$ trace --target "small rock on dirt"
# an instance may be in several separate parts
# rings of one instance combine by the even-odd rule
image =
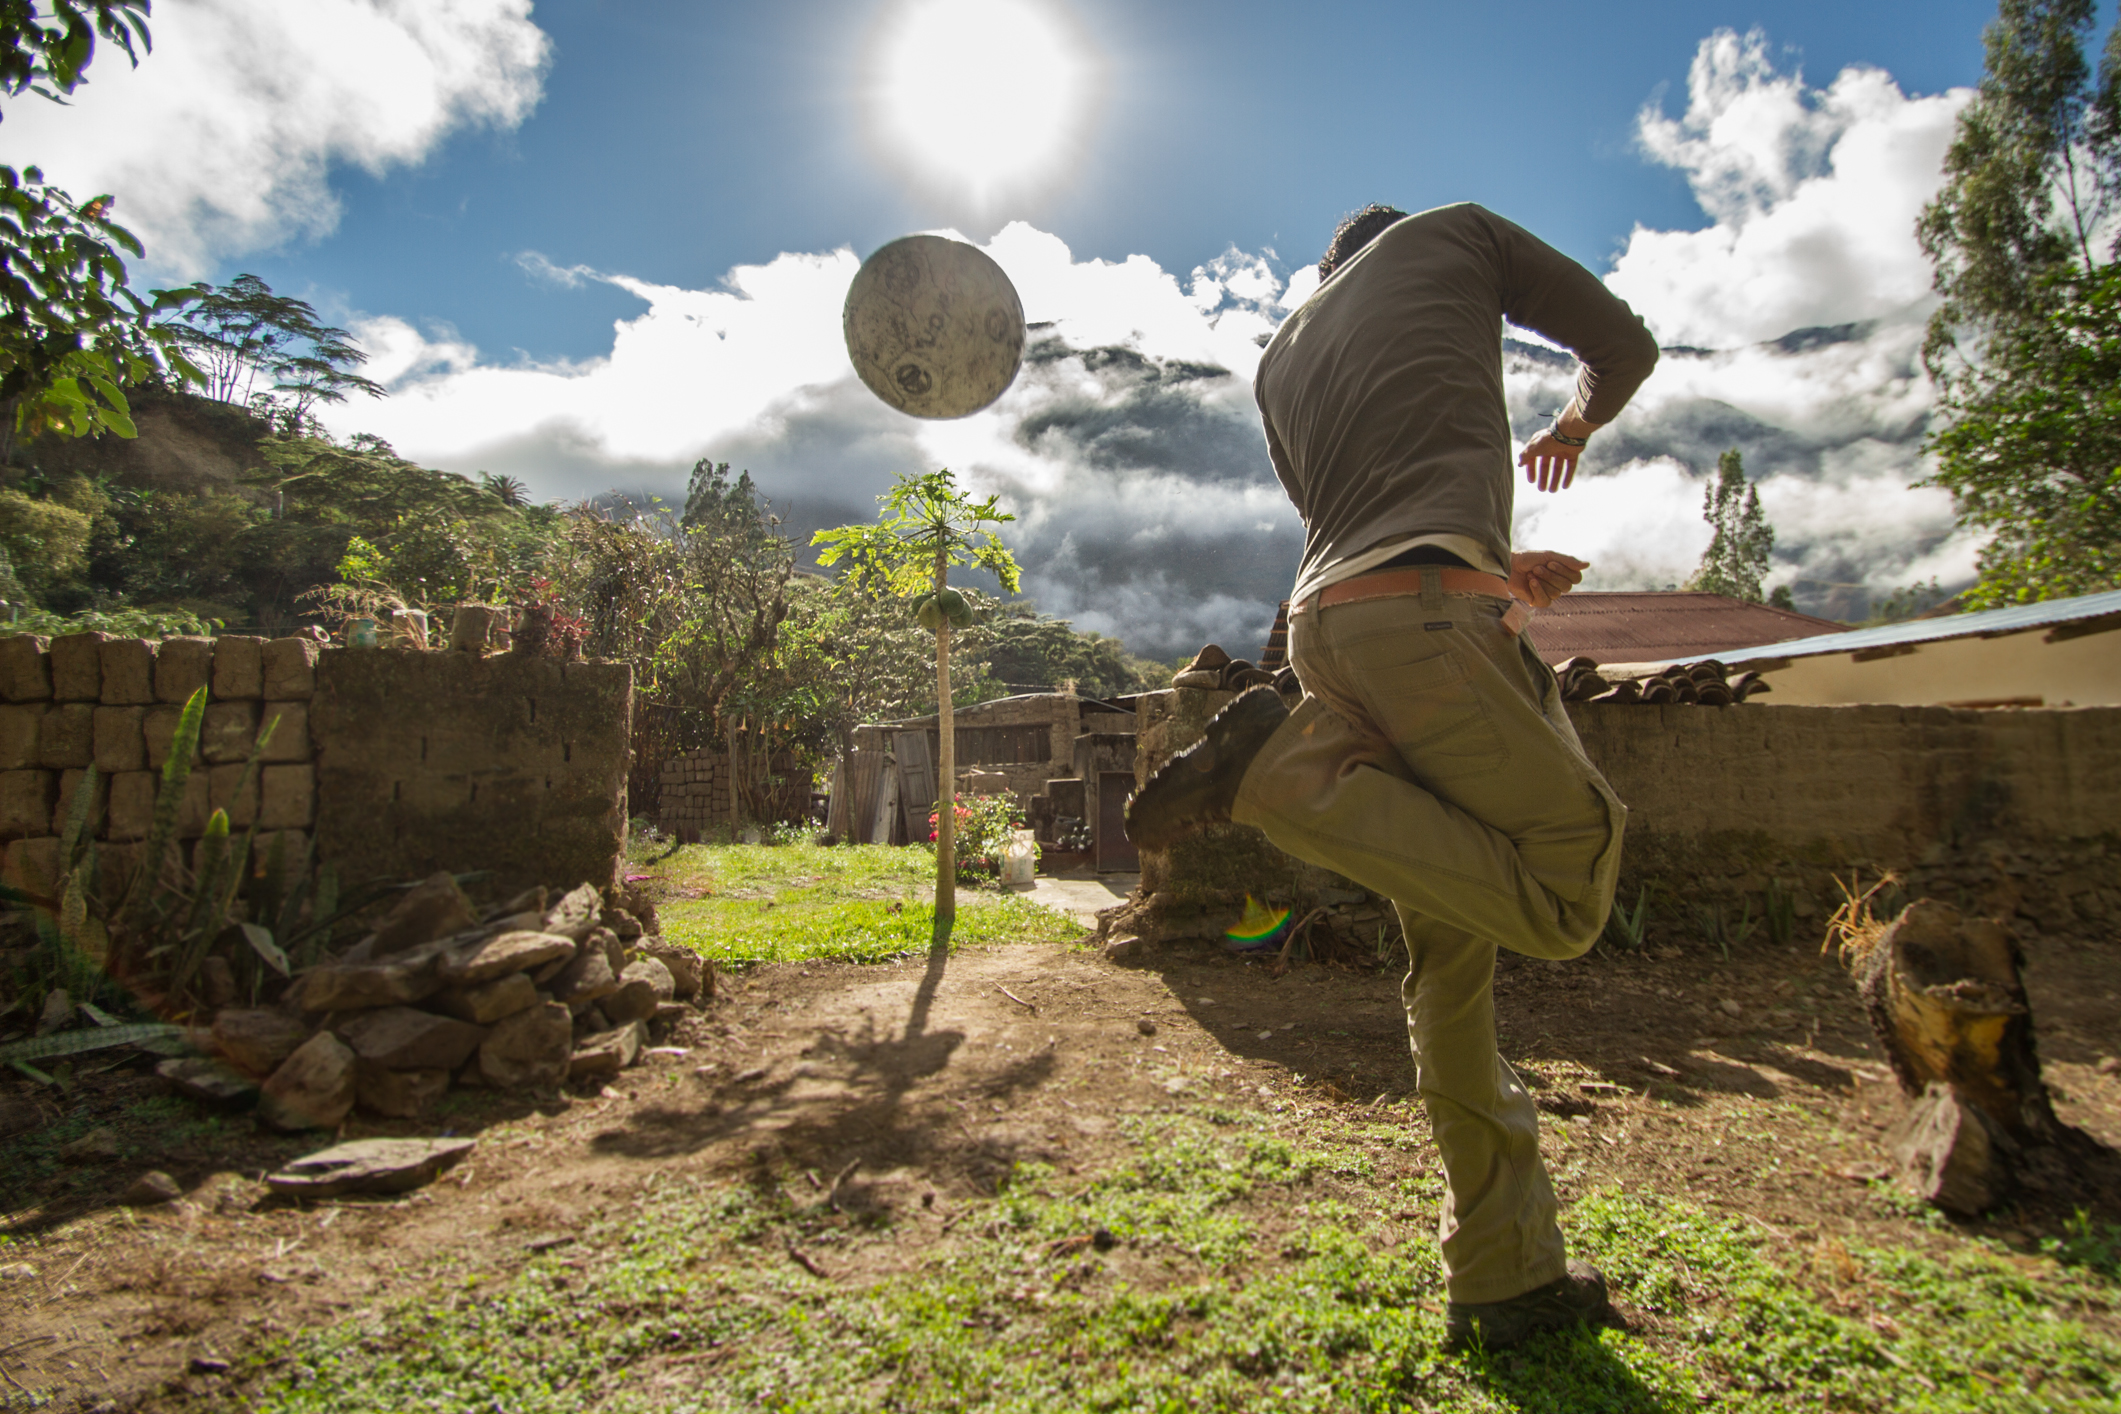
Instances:
[[[611,1031],[590,1038],[574,1051],[569,1068],[569,1078],[576,1081],[604,1079],[635,1063],[646,1040],[645,1027],[640,1021],[631,1021]]]
[[[654,956],[645,956],[627,964],[621,973],[621,982],[646,981],[651,985],[659,1002],[673,1000],[676,994],[675,976],[664,962]]]
[[[1719,1009],[1726,1015],[1733,1018],[1741,1017],[1743,1010],[1742,1005],[1736,1000],[1732,998],[1722,998],[1718,1004]]]
[[[189,1361],[189,1372],[195,1374],[225,1374],[231,1367],[229,1361],[213,1356],[196,1356]]]
[[[670,972],[673,982],[673,997],[689,1000],[702,994],[707,972],[704,960],[697,953],[657,935],[650,934],[642,937],[636,944],[637,954],[657,960]],[[711,985],[704,989],[711,995]]]
[[[120,1200],[125,1206],[136,1207],[153,1206],[173,1201],[182,1195],[182,1189],[170,1174],[155,1169],[142,1174],[127,1187]]]
[[[478,1071],[483,1083],[498,1088],[554,1088],[567,1078],[572,1050],[573,1029],[568,1007],[558,1002],[545,1002],[513,1014],[496,1023],[478,1052]]]
[[[120,1152],[120,1144],[114,1132],[106,1127],[97,1127],[60,1146],[58,1150],[59,1157],[69,1163],[82,1164],[106,1162],[116,1159]]]
[[[1117,961],[1127,960],[1139,957],[1144,950],[1144,945],[1139,937],[1121,937],[1108,942],[1104,949],[1104,955],[1107,959]]]
[[[1139,1033],[1145,1036],[1154,1036],[1159,1032],[1155,1021],[1145,1017],[1137,1020],[1136,1027]]]
[[[224,1057],[237,1068],[255,1076],[270,1075],[308,1038],[309,1028],[297,1018],[276,1010],[231,1008],[220,1011],[214,1018],[212,1035]]]
[[[162,1061],[156,1065],[156,1073],[182,1095],[210,1104],[232,1108],[255,1103],[260,1093],[259,1084],[218,1060],[205,1057],[179,1057]]]
[[[55,988],[48,994],[36,1027],[36,1035],[43,1036],[65,1028],[73,1019],[75,1007],[70,995],[65,988]]]
[[[386,1194],[404,1192],[426,1184],[461,1160],[477,1143],[471,1138],[417,1139],[370,1138],[339,1145],[298,1159],[264,1179],[275,1192],[312,1198],[361,1193]]]
[[[0,1281],[19,1281],[33,1279],[37,1273],[36,1268],[29,1263],[0,1263]]]
[[[321,1032],[300,1047],[265,1081],[260,1096],[259,1115],[268,1125],[284,1130],[336,1127],[350,1111],[356,1097],[355,1053],[330,1032]]]

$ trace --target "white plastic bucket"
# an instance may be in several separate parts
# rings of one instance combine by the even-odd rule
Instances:
[[[1008,844],[1003,849],[1001,867],[1001,882],[1003,887],[1031,887],[1034,883],[1037,855],[1037,849],[1032,831],[1026,829],[1012,830]]]

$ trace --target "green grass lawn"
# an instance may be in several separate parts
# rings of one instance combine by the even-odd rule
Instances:
[[[934,856],[924,847],[854,846],[822,847],[807,842],[782,845],[686,845],[670,855],[659,849],[628,862],[629,875],[651,875],[651,887],[670,896],[657,907],[663,935],[723,964],[816,960],[875,962],[928,952],[933,939]],[[988,887],[960,886],[952,947],[1008,942],[1060,942],[1080,937],[1085,930],[1066,915]]]
[[[1443,1354],[1443,1296],[1432,1236],[1436,1178],[1379,1176],[1400,1128],[1341,1120],[1303,1136],[1266,1117],[1205,1109],[1128,1121],[1132,1158],[1091,1177],[1021,1166],[995,1198],[968,1205],[955,1243],[890,1254],[891,1220],[835,1214],[803,1184],[766,1175],[711,1191],[676,1186],[567,1252],[531,1257],[504,1278],[430,1293],[325,1330],[295,1333],[251,1362],[255,1408],[270,1411],[644,1410],[907,1411],[1537,1411],[1541,1414],[1673,1414],[1695,1410],[2089,1411],[2121,1409],[2121,1343],[2112,1332],[2119,1287],[2110,1231],[2034,1258],[1969,1239],[1950,1252],[1777,1250],[1760,1226],[1653,1197],[1595,1192],[1567,1210],[1572,1249],[1602,1266],[1640,1318],[1637,1329],[1547,1336],[1509,1353]],[[839,1279],[819,1280],[788,1257],[796,1243]],[[1109,1254],[1069,1240],[1103,1227],[1118,1241]]]

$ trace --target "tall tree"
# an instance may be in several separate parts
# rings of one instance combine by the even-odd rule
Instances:
[[[178,311],[162,325],[195,359],[204,372],[206,395],[220,401],[254,407],[279,416],[287,433],[307,432],[309,416],[319,403],[343,403],[350,392],[385,397],[382,386],[354,371],[368,359],[346,330],[323,324],[312,306],[302,300],[274,293],[262,278],[245,272],[221,287],[202,282],[164,295],[164,305]]]
[[[1740,452],[1733,447],[1719,457],[1717,481],[1704,494],[1704,518],[1713,529],[1712,540],[1688,588],[1758,603],[1766,600],[1763,581],[1770,567],[1774,533],[1761,508],[1757,488],[1746,481]]]
[[[950,655],[952,629],[970,618],[953,600],[947,577],[952,567],[977,567],[993,573],[1007,592],[1017,591],[1019,568],[992,528],[1015,519],[999,509],[997,495],[974,502],[946,467],[932,473],[902,475],[880,499],[879,522],[817,531],[811,543],[823,547],[817,561],[828,567],[845,559],[858,584],[874,592],[902,596],[919,594],[928,585],[927,609],[921,621],[936,634],[936,673],[939,724],[937,834],[937,921],[946,928],[954,918],[955,874],[955,747]]]
[[[1927,482],[1952,493],[1960,525],[1986,535],[1970,609],[2121,586],[2121,399],[2113,392],[2121,343],[2121,231],[2121,25],[2108,34],[2096,78],[2085,56],[2094,25],[2093,0],[2004,0],[1986,33],[1987,67],[1978,95],[1961,115],[1940,191],[1917,225],[1942,297],[1925,341],[1924,359],[1940,390],[1940,426],[1926,445],[1937,461]]]

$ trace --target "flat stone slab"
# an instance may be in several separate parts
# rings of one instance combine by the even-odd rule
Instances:
[[[155,1071],[179,1092],[191,1098],[217,1105],[237,1107],[255,1104],[260,1096],[260,1084],[216,1059],[201,1057],[182,1057],[161,1061]]]
[[[298,1159],[264,1180],[277,1193],[313,1198],[362,1194],[395,1194],[423,1186],[453,1166],[475,1147],[476,1139],[417,1139],[371,1138],[339,1145]]]

